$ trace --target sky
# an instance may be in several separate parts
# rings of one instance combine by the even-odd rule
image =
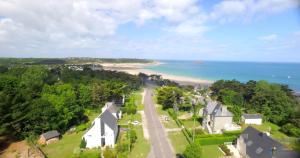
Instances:
[[[0,0],[0,57],[84,57],[107,58],[136,58],[182,60],[211,60],[234,61],[261,61],[284,62],[300,62],[300,15],[299,0],[167,0],[42,0]]]

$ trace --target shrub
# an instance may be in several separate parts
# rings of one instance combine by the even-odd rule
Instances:
[[[232,154],[229,149],[228,149],[226,145],[222,144],[219,145],[219,146],[226,155],[227,156],[232,156]]]
[[[80,124],[80,125],[76,127],[76,133],[78,133],[78,132],[86,130],[88,128],[88,124],[86,123],[84,124]]]
[[[300,129],[293,125],[294,124],[288,123],[286,124],[283,126],[282,126],[280,130],[284,133],[288,135],[296,137],[300,137]]]
[[[104,158],[116,158],[116,154],[114,153],[113,149],[112,149],[108,147],[107,146],[103,152],[103,154]]]
[[[236,136],[224,136],[220,135],[220,136],[203,137],[198,137],[196,138],[196,142],[197,142],[201,145],[212,145],[223,144],[225,142],[231,142],[235,140],[236,138]]]
[[[200,144],[198,143],[193,143],[189,145],[188,145],[183,153],[184,157],[187,158],[201,158],[202,154],[202,148]]]
[[[81,148],[86,148],[86,140],[84,138],[81,140],[80,147]]]
[[[224,131],[223,134],[225,136],[238,136],[243,132],[240,130],[236,130],[238,131]]]
[[[128,131],[129,133],[128,138],[130,138],[130,141],[131,145],[135,143],[137,138],[137,136],[136,131],[132,129],[133,130]]]
[[[195,129],[195,135],[204,135],[206,133],[201,129]]]

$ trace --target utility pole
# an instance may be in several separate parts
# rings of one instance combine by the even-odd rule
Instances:
[[[193,119],[193,143],[195,140],[195,121],[196,115],[195,102],[196,101],[192,100],[192,105],[194,110],[193,117],[194,121]]]

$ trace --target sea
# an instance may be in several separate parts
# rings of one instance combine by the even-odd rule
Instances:
[[[274,83],[278,83],[287,85],[296,92],[300,92],[300,63],[282,63],[260,62],[239,62],[217,61],[178,61],[162,60],[160,65],[149,66],[144,69],[146,69],[167,74],[174,75],[189,77],[199,79],[210,80],[214,81],[222,79],[229,80],[235,79],[242,82],[246,82],[250,80],[265,80]]]

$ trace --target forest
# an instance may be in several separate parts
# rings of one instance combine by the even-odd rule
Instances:
[[[0,135],[9,134],[21,139],[31,136],[40,134],[46,131],[55,129],[63,133],[72,126],[85,122],[87,118],[84,114],[86,109],[99,109],[105,102],[120,99],[125,95],[130,94],[130,92],[139,88],[141,84],[141,79],[137,76],[119,72],[102,70],[96,71],[86,68],[82,71],[73,71],[62,65],[54,66],[37,65],[33,66],[19,66],[6,67],[1,65],[0,69]]]
[[[300,137],[300,107],[299,103],[294,95],[292,91],[288,86],[274,83],[270,83],[266,81],[249,81],[246,83],[242,83],[238,81],[234,80],[219,80],[213,84],[210,88],[212,92],[212,96],[223,103],[223,104],[231,106],[229,110],[233,112],[235,116],[235,121],[238,122],[242,113],[244,112],[249,113],[258,113],[263,114],[265,121],[269,121],[280,126],[281,127],[281,131],[291,136]]]

